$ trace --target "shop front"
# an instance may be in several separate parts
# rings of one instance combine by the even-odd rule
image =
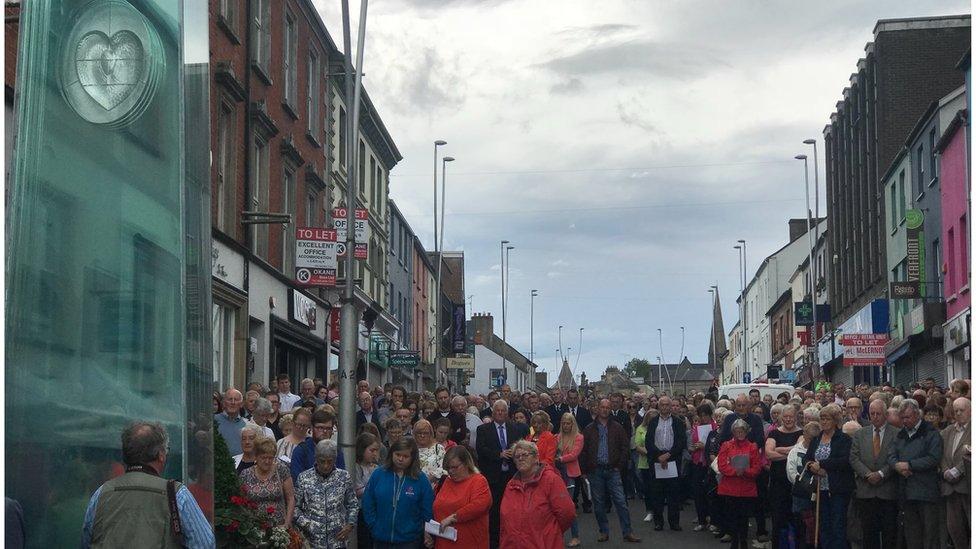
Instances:
[[[971,309],[967,308],[943,325],[943,351],[945,355],[946,367],[946,379],[950,381],[954,379],[969,379],[971,375],[970,329],[971,325]]]
[[[890,379],[894,385],[907,388],[914,382],[933,377],[937,385],[945,386],[947,382],[946,356],[944,352],[942,328],[945,315],[944,303],[940,301],[921,302],[902,316],[902,333],[893,334],[893,338],[886,347],[887,363],[890,370]]]
[[[889,301],[885,299],[875,299],[849,318],[819,342],[818,351],[820,366],[827,380],[833,383],[842,383],[849,386],[865,383],[879,385],[884,376],[883,367],[885,361],[883,353],[873,356],[845,356],[845,347],[843,343],[845,336],[859,335],[888,334]]]
[[[212,242],[211,260],[212,292],[212,345],[214,389],[222,391],[229,387],[241,386],[242,381],[246,378],[246,368],[248,352],[247,291],[246,260],[243,253],[232,240],[225,242],[215,236]]]

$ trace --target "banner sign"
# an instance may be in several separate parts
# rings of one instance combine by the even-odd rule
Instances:
[[[307,286],[335,286],[338,265],[337,254],[337,234],[335,230],[330,229],[301,227],[296,229],[295,279],[299,284]]]
[[[368,259],[368,238],[367,231],[368,211],[365,209],[357,208],[354,213],[355,219],[355,250],[354,257],[357,259]],[[347,209],[341,207],[332,209],[333,225],[337,233],[337,243],[338,241],[337,254],[340,257],[344,257],[347,237]]]
[[[412,368],[419,366],[420,362],[419,352],[415,351],[405,351],[389,350],[389,364],[391,367]]]
[[[887,334],[844,334],[841,338],[841,343],[844,347],[843,366],[882,366],[885,362],[885,345],[889,339]]]
[[[451,334],[453,352],[457,353],[461,353],[465,351],[466,341],[466,320],[465,305],[462,303],[453,306],[452,317],[452,330]]]
[[[444,360],[445,369],[453,369],[462,370],[474,374],[475,370],[475,358],[447,357],[442,360]]]
[[[924,268],[924,246],[922,225],[924,220],[923,211],[916,209],[906,211],[907,269],[907,282],[914,284],[917,295],[924,296],[925,273]]]
[[[291,298],[289,302],[289,315],[290,319],[306,326],[311,330],[315,330],[317,323],[317,314],[316,305],[314,301],[294,288],[290,288]]]

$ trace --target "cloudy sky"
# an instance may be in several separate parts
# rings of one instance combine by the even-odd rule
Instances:
[[[624,0],[375,0],[369,4],[363,83],[405,158],[391,174],[391,194],[424,244],[432,247],[432,141],[446,139],[442,152],[458,159],[448,167],[445,248],[466,252],[466,289],[475,311],[493,313],[500,334],[501,299],[499,241],[512,240],[507,341],[529,354],[529,290],[536,288],[534,346],[537,364],[553,373],[557,363],[557,327],[563,324],[563,347],[576,363],[580,327],[585,328],[578,369],[594,379],[610,364],[622,365],[634,355],[655,361],[660,352],[656,329],[661,328],[666,361],[707,359],[712,284],[719,284],[726,331],[737,322],[738,256],[732,246],[739,237],[748,240],[749,277],[763,258],[787,242],[787,218],[805,216],[802,164],[792,156],[812,151],[802,141],[813,136],[822,143],[822,131],[879,19],[969,13],[969,2],[845,1],[796,2],[750,1],[727,2]],[[339,1],[315,0],[337,44],[342,43]],[[352,1],[355,30],[359,3]]]

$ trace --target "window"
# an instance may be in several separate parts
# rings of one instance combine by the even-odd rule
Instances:
[[[216,225],[219,230],[236,238],[237,234],[236,227],[237,184],[235,175],[234,142],[234,108],[231,102],[220,101],[217,124],[217,157],[216,166],[217,170],[216,190],[217,208]]]
[[[959,225],[960,257],[959,263],[960,265],[960,286],[964,286],[969,284],[969,270],[970,268],[968,254],[968,240],[967,217],[964,215],[960,217]]]
[[[257,137],[252,141],[251,170],[251,187],[252,193],[250,209],[254,211],[269,212],[269,148],[266,142]],[[263,259],[268,260],[268,244],[269,229],[267,224],[252,224],[252,248],[254,253]]]
[[[370,163],[370,176],[372,191],[372,202],[374,211],[379,212],[380,200],[379,181],[376,175],[376,159],[370,155],[369,165]]]
[[[916,166],[916,181],[914,182],[915,196],[920,196],[924,190],[924,183],[925,171],[923,162],[924,158],[924,153],[923,146],[920,144],[916,151],[916,156],[915,160]]]
[[[347,133],[347,123],[345,110],[341,107],[339,107],[339,112],[338,121],[339,127],[337,132],[339,140],[339,161],[342,167],[346,168],[347,158],[346,149],[347,145],[347,141],[346,137]]]
[[[282,193],[281,201],[283,213],[290,214],[294,222],[281,224],[282,230],[282,272],[289,277],[293,275],[295,268],[295,256],[296,248],[294,227],[297,225],[296,221],[296,188],[295,175],[293,171],[287,168],[284,171],[281,189]]]
[[[930,130],[928,138],[929,156],[928,160],[929,164],[929,177],[933,182],[937,177],[936,147],[936,130],[934,127]]]
[[[308,227],[318,227],[317,204],[317,193],[313,192],[308,193],[307,198],[305,216],[305,222]]]
[[[212,316],[213,328],[212,335],[213,357],[213,373],[216,386],[222,388],[232,386],[234,358],[234,340],[236,316],[236,312],[233,308],[214,303],[212,307]]]
[[[252,13],[250,45],[253,63],[262,71],[266,78],[270,74],[269,70],[271,55],[270,7],[270,0],[251,0],[251,9]]]
[[[239,0],[220,0],[219,4],[219,14],[222,19],[225,26],[234,33],[238,33],[238,12]]]
[[[950,227],[947,232],[947,244],[946,251],[948,255],[947,260],[948,265],[946,282],[948,290],[955,294],[958,290],[958,286],[956,283],[956,264],[955,227]],[[962,272],[965,272],[965,267],[963,267]]]
[[[282,65],[282,73],[284,84],[284,101],[286,105],[290,107],[291,112],[294,113],[297,102],[297,35],[295,19],[291,13],[286,10],[285,17],[285,23]]]
[[[897,228],[898,224],[897,194],[898,191],[897,184],[893,184],[890,193],[890,205],[889,209],[890,225],[890,230],[893,231]]]
[[[899,223],[905,216],[905,205],[906,201],[905,196],[905,171],[903,170],[899,173],[898,190],[896,199],[898,203],[898,217]]]
[[[309,52],[306,108],[307,116],[308,131],[317,142],[321,131],[320,101],[320,88],[321,70],[318,56],[312,48]]]
[[[360,141],[359,145],[358,168],[358,178],[359,192],[362,196],[366,196],[366,177],[365,168],[366,164],[365,159],[366,151],[364,142]]]

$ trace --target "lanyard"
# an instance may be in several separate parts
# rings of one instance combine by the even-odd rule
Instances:
[[[401,477],[395,474],[394,483],[393,506],[394,513],[395,513],[398,505],[400,496],[406,480],[405,476]]]

